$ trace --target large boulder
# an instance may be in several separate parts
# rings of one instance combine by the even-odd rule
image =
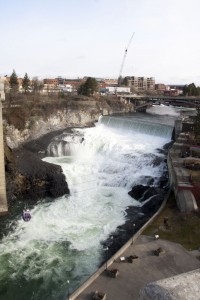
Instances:
[[[150,198],[149,201],[145,202],[143,206],[142,207],[142,212],[145,214],[154,213],[158,210],[164,199],[164,195],[162,194],[158,194],[160,195],[155,195]]]
[[[152,187],[148,187],[148,189],[144,192],[143,196],[139,199],[140,202],[144,202],[145,201],[151,197],[156,195],[158,194],[158,190],[157,192],[156,188]]]
[[[38,156],[33,153],[22,148],[17,150],[13,150],[13,154],[15,161],[15,174],[14,179],[15,187],[13,191],[17,197],[25,198],[33,200],[37,200],[41,198],[48,197],[53,197],[53,198],[61,196],[65,194],[69,194],[68,184],[67,183],[61,167],[57,165],[42,161]]]
[[[136,200],[138,200],[142,197],[144,193],[149,187],[150,186],[139,185],[137,185],[133,187],[131,191],[128,192],[129,195]]]

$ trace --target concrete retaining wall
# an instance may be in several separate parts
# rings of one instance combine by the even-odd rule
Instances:
[[[142,233],[154,220],[160,213],[164,208],[171,192],[171,188],[166,195],[164,200],[161,206],[157,212],[138,230],[136,234],[134,234],[133,238],[129,239],[130,240],[114,254],[107,262],[107,267],[109,267],[118,257],[122,255],[127,248],[132,244],[132,242],[136,240]],[[70,295],[69,300],[73,300],[77,298],[95,279],[105,270],[105,265],[103,265],[91,276],[77,289]]]
[[[199,199],[200,191],[199,186],[194,186],[192,182],[191,175],[188,170],[184,166],[184,158],[181,158],[181,153],[183,149],[187,149],[189,147],[188,144],[174,143],[170,151],[169,149],[167,163],[168,161],[168,172],[169,176],[170,186],[174,193],[176,201],[178,207],[181,212],[189,212],[198,210],[198,208],[196,200]],[[188,137],[185,136],[184,140]]]

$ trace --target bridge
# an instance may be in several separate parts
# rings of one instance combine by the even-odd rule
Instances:
[[[127,100],[134,105],[135,109],[135,111],[144,111],[153,104],[161,104],[168,105],[185,107],[190,108],[200,108],[200,97],[179,96],[174,96],[154,95],[145,95],[125,94],[116,95],[122,99],[126,99]]]
[[[3,81],[0,80],[0,215],[6,214],[8,212],[8,208],[6,192],[6,188],[5,171],[4,153],[4,149],[3,130],[2,109],[2,105],[1,101],[5,100],[4,85]]]

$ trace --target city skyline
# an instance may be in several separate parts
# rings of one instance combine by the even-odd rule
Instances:
[[[0,4],[0,23],[2,43],[0,49],[0,75],[11,75],[14,68],[19,77],[23,77],[26,71],[30,77],[49,78],[60,76],[67,78],[75,78],[87,76],[107,78],[118,78],[126,47],[133,33],[135,33],[128,50],[122,73],[122,76],[134,76],[155,77],[156,83],[173,84],[188,84],[193,82],[200,87],[200,35],[199,31],[200,25],[199,13],[200,5],[199,0],[193,0],[189,2],[185,0],[167,0],[163,2],[156,0],[126,0],[122,1],[116,0],[83,0],[67,1],[61,0],[57,3],[51,0],[35,1],[9,0]]]

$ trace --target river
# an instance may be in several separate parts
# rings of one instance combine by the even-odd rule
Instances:
[[[125,209],[129,206],[141,206],[139,202],[130,197],[128,193],[134,185],[144,184],[149,177],[154,178],[154,186],[166,167],[162,164],[156,166],[151,163],[156,156],[163,156],[158,150],[171,140],[171,135],[175,120],[179,114],[173,107],[156,106],[149,109],[146,114],[139,113],[116,117],[101,117],[95,127],[89,128],[74,129],[73,135],[64,134],[48,147],[51,156],[45,157],[45,161],[61,165],[70,189],[70,195],[65,195],[54,200],[48,199],[39,202],[31,208],[32,218],[30,222],[24,222],[21,217],[21,203],[17,204],[11,215],[2,219],[4,223],[0,247],[0,300],[62,300],[67,299],[67,294],[75,289],[93,273],[102,262],[105,254],[102,244],[120,225],[124,224],[126,217]]]

